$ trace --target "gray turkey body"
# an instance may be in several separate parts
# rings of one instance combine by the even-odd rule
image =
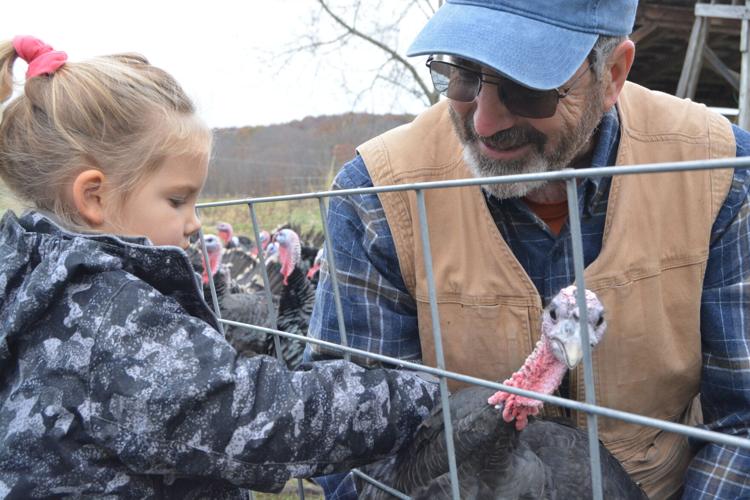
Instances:
[[[583,499],[592,497],[587,433],[562,421],[531,418],[523,431],[517,431],[513,423],[505,423],[500,412],[486,402],[495,390],[481,387],[468,387],[451,396],[451,417],[461,498],[465,500],[516,499]],[[396,456],[361,469],[366,473],[415,499],[452,499],[442,411],[438,408],[419,428],[412,443]],[[632,480],[618,461],[600,444],[604,499],[647,499],[646,495]],[[360,498],[375,499],[390,499],[394,497],[363,481],[359,484]]]

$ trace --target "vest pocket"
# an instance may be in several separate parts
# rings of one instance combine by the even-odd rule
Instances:
[[[686,437],[666,431],[658,431],[650,439],[650,443],[643,443],[645,451],[636,453],[628,460],[623,461],[623,465],[634,480],[640,484],[651,498],[667,498],[681,488],[685,472],[692,458]],[[653,434],[654,429],[649,429],[650,432],[644,433],[645,437]]]
[[[605,442],[607,448],[622,464],[631,477],[640,484],[651,498],[668,498],[682,487],[685,472],[693,456],[686,437],[679,434],[644,426],[639,428],[636,432],[622,439]],[[699,400],[697,396],[682,414],[672,416],[664,419],[669,421],[693,425],[701,420]]]
[[[450,301],[442,300],[438,304],[443,349],[447,370],[495,381],[503,381],[520,368],[531,350],[534,341],[530,337],[530,321],[527,307],[501,304],[469,304],[458,301]],[[429,302],[421,299],[417,299],[418,317],[422,355],[425,363],[432,366],[436,364],[435,349]],[[449,381],[452,390],[465,385]]]

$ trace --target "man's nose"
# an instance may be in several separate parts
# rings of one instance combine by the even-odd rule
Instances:
[[[490,83],[483,83],[475,102],[476,106],[473,118],[474,126],[476,133],[480,136],[485,137],[489,137],[500,131],[506,130],[512,127],[516,124],[518,117],[509,111],[505,105],[500,99],[497,85]]]

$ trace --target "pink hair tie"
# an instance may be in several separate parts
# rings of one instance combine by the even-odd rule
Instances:
[[[44,74],[52,74],[64,64],[67,60],[67,54],[62,51],[57,51],[37,38],[30,36],[16,36],[13,40],[13,46],[17,54],[28,63],[28,67],[26,75],[27,79],[35,77]]]

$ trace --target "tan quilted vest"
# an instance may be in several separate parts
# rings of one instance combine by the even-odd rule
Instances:
[[[694,423],[700,412],[692,403],[699,390],[701,359],[699,320],[700,301],[711,227],[731,185],[731,169],[662,174],[617,176],[612,181],[601,254],[585,271],[586,286],[596,292],[604,304],[609,327],[603,342],[593,352],[597,404],[612,408],[676,422]],[[540,336],[541,300],[536,289],[498,231],[478,186],[424,191],[437,296],[447,369],[500,382],[521,366]],[[734,157],[735,140],[728,121],[700,105],[627,83],[618,101],[621,133],[617,165]],[[375,186],[472,177],[462,160],[462,148],[453,131],[446,102],[439,103],[416,118],[414,122],[385,133],[359,147]],[[690,457],[685,437],[606,418],[599,418],[600,438],[652,498],[667,498],[679,489]],[[436,365],[415,193],[410,191],[379,194],[394,240],[406,286],[417,301],[423,362]],[[575,399],[584,400],[582,366],[572,376]],[[578,415],[578,424],[585,426],[585,415]]]

